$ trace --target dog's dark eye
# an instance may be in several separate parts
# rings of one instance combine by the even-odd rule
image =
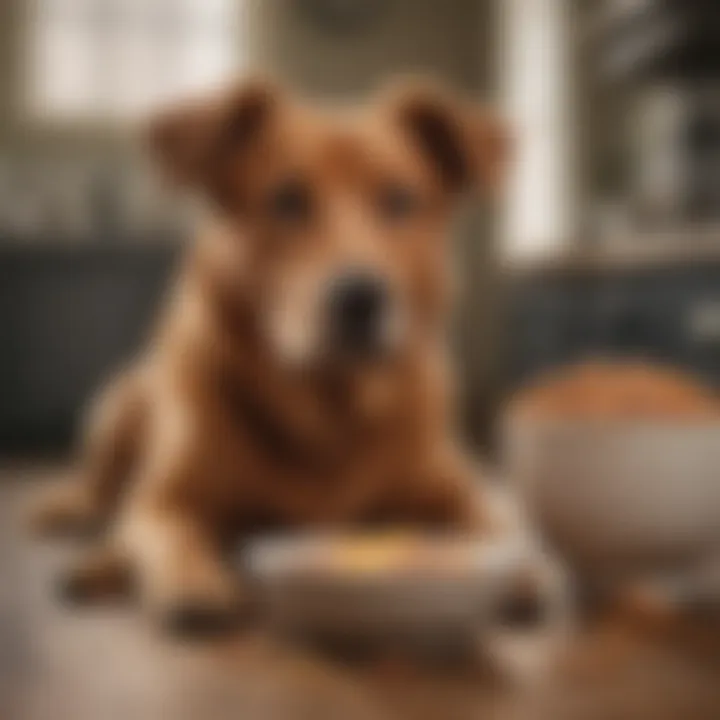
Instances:
[[[400,221],[405,219],[412,215],[417,209],[419,204],[419,198],[413,189],[403,185],[397,184],[387,184],[381,191],[378,199],[380,212],[385,219],[392,221]]]
[[[288,180],[276,188],[270,195],[267,209],[274,219],[289,223],[305,221],[309,216],[311,211],[311,192],[305,183],[299,180]]]

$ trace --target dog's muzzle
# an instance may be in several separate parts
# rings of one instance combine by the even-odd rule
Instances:
[[[339,277],[333,281],[327,296],[327,306],[330,344],[332,352],[351,357],[371,357],[386,350],[389,307],[389,293],[386,283],[375,274],[363,272],[352,272]]]

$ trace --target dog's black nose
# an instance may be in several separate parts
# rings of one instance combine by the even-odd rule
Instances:
[[[381,349],[383,338],[383,329],[388,300],[387,287],[380,277],[368,273],[353,273],[338,278],[331,289],[329,299],[331,334],[335,349],[352,354],[372,353]]]
[[[528,579],[524,578],[517,583],[501,601],[497,610],[498,620],[503,627],[519,630],[529,630],[537,628],[543,624],[546,619],[548,610],[546,599],[542,594],[540,587]]]

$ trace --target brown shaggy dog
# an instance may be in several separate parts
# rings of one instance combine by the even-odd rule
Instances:
[[[365,111],[308,108],[266,82],[247,82],[216,99],[175,109],[153,123],[150,145],[168,176],[207,199],[213,215],[187,256],[149,350],[103,393],[90,420],[81,479],[43,498],[34,518],[40,531],[57,532],[114,520],[102,549],[69,576],[68,590],[84,597],[108,591],[132,575],[146,607],[179,630],[226,620],[234,615],[242,592],[222,553],[240,535],[269,525],[296,528],[389,522],[475,531],[485,523],[472,476],[451,432],[448,378],[443,352],[448,295],[449,225],[459,198],[472,188],[491,189],[502,170],[506,147],[503,129],[489,114],[458,99],[422,87],[391,90]]]

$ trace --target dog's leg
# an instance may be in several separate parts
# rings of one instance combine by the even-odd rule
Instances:
[[[114,535],[114,540],[130,560],[141,602],[150,614],[171,630],[186,634],[198,634],[223,629],[238,617],[241,598],[234,575],[226,564],[223,553],[231,526],[235,490],[219,457],[224,457],[215,432],[207,424],[199,425],[194,414],[174,395],[160,406],[149,429],[149,446],[121,510]]]
[[[118,378],[100,396],[92,408],[87,420],[79,476],[60,483],[50,488],[34,501],[29,514],[30,527],[40,535],[84,534],[98,530],[112,511],[134,460],[144,421],[144,395],[140,378],[135,374],[129,373]]]
[[[61,576],[58,583],[58,593],[63,600],[76,604],[89,604],[137,592],[143,605],[163,626],[177,634],[203,634],[226,629],[238,616],[240,595],[229,571],[224,567],[220,550],[211,533],[196,517],[176,511],[162,511],[139,506],[132,509],[122,521],[120,529],[112,544],[93,549]]]
[[[169,630],[182,635],[206,634],[226,629],[238,618],[240,609],[240,596],[238,584],[223,560],[222,550],[213,528],[194,511],[156,507],[143,503],[131,509],[122,524],[119,539],[133,566],[141,601],[150,614]]]

